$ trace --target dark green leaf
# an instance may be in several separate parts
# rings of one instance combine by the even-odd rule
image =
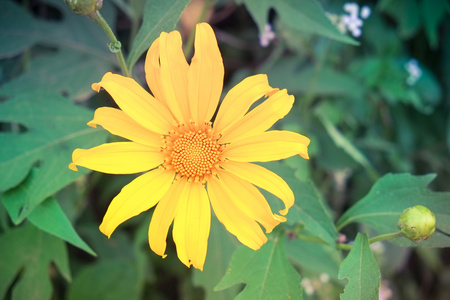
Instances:
[[[100,299],[107,300],[140,299],[140,293],[138,275],[138,271],[136,265],[125,259],[113,259],[99,262],[93,265],[83,268],[77,275],[70,286],[68,293],[68,300],[75,300],[81,299],[85,300],[95,300]]]
[[[20,274],[12,289],[12,299],[50,299],[52,294],[52,285],[49,276],[49,266],[53,262],[67,281],[71,280],[67,250],[64,243],[61,239],[54,237],[39,230],[30,224],[25,225],[9,231],[0,236],[0,298],[4,299],[6,292],[18,274]]]
[[[420,9],[418,1],[404,0],[383,0],[379,2],[378,7],[381,11],[388,14],[397,21],[398,25],[398,34],[404,38],[409,38],[413,36],[420,29],[422,22],[420,15]]]
[[[131,70],[138,59],[151,45],[155,39],[159,37],[160,33],[164,31],[168,32],[174,29],[175,25],[184,9],[189,2],[189,0],[159,0],[157,1],[147,1],[144,8],[143,22],[134,41],[129,55],[127,61],[128,68]]]
[[[426,1],[421,1],[421,11],[423,15],[423,18],[425,30],[431,48],[436,49],[438,45],[438,27],[440,23],[444,18],[446,14],[445,10],[448,5],[448,1],[438,0],[428,0]]]
[[[214,289],[221,290],[240,283],[245,283],[247,287],[234,299],[244,299],[248,300],[257,299],[297,299],[302,300],[301,279],[299,275],[289,262],[286,256],[282,234],[283,233],[279,231],[272,234],[268,242],[256,251],[244,246],[242,246],[235,251],[232,257],[226,274]]]
[[[19,223],[24,220],[33,209],[44,200],[68,184],[87,173],[87,169],[75,172],[68,169],[72,152],[76,148],[88,148],[103,143],[107,135],[107,131],[88,128],[85,123],[94,116],[91,111],[75,106],[62,97],[52,94],[44,95],[25,93],[0,104],[0,121],[11,124],[13,128],[23,126],[26,132],[13,131],[0,133],[0,171],[2,178],[0,185],[0,191],[6,191],[3,195],[3,202],[15,224]]]
[[[317,238],[331,245],[334,245],[338,235],[331,216],[324,202],[320,193],[315,187],[312,182],[304,182],[297,180],[292,169],[278,162],[262,164],[263,166],[273,171],[284,179],[293,191],[295,196],[295,203],[287,215],[287,224],[294,225],[303,224],[302,234]],[[281,201],[269,194],[265,194],[274,208],[282,208],[280,205]]]
[[[207,300],[222,300],[232,299],[238,292],[238,286],[220,291],[213,291],[214,288],[226,272],[232,254],[237,247],[237,244],[232,236],[216,218],[212,218],[211,223],[211,233],[208,242],[208,252],[203,271],[195,269],[193,271],[193,278],[192,278],[194,285],[203,287],[206,293],[205,298]]]
[[[75,230],[67,217],[55,199],[52,197],[37,205],[28,216],[28,220],[34,225],[40,229],[62,239],[94,256],[97,254],[83,241]]]
[[[342,228],[347,225],[355,222],[367,224],[373,228],[380,234],[384,234],[398,232],[397,222],[402,212],[407,208],[417,205],[422,205],[428,208],[435,214],[437,222],[437,227],[445,232],[450,233],[450,193],[438,192],[432,192],[427,187],[430,182],[434,179],[435,175],[414,176],[409,174],[387,174],[376,182],[368,194],[342,215],[337,224],[338,228]],[[395,239],[391,241],[402,246],[450,247],[450,237],[436,231],[429,240],[423,241],[417,244],[412,242],[405,238]]]
[[[325,244],[302,240],[297,238],[286,240],[286,253],[291,261],[303,269],[306,269],[317,274],[326,273],[332,278],[337,278],[340,264],[342,260],[340,251],[335,248],[337,247]]]
[[[345,287],[344,292],[340,297],[341,300],[378,300],[379,298],[380,278],[381,276],[379,268],[370,248],[367,234],[362,235],[358,233],[351,250],[342,263],[339,272],[339,279],[348,279],[348,282]]]
[[[269,9],[274,8],[280,16],[280,17],[286,25],[304,32],[322,35],[326,37],[350,44],[356,45],[359,43],[348,36],[342,34],[331,22],[325,14],[325,11],[319,2],[315,0],[306,0],[302,1],[290,0],[281,0],[277,1],[265,0],[236,0],[237,3],[243,3],[249,11],[257,25],[261,34],[264,30],[265,26],[268,22]]]
[[[337,96],[350,96],[358,99],[362,97],[363,93],[363,88],[360,83],[344,73],[336,71],[328,67],[321,68],[317,72],[313,66],[301,67],[298,58],[292,57],[293,58],[281,59],[267,71],[272,86],[276,86],[280,88],[287,88],[290,93],[311,93],[322,96],[328,95]]]

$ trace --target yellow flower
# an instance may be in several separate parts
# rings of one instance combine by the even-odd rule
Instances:
[[[287,131],[267,130],[290,111],[295,99],[284,90],[275,89],[269,86],[267,76],[261,74],[246,78],[228,92],[214,117],[222,91],[224,71],[222,59],[213,30],[208,24],[203,23],[196,26],[195,53],[189,66],[183,53],[180,33],[176,31],[161,34],[148,51],[145,64],[146,80],[154,96],[148,93],[133,79],[110,73],[105,74],[100,82],[91,85],[98,93],[101,87],[109,93],[121,109],[102,107],[96,110],[94,119],[87,124],[93,127],[100,125],[111,133],[125,138],[131,141],[104,144],[90,149],[75,149],[69,168],[76,171],[77,165],[101,172],[113,174],[128,174],[145,172],[123,188],[111,202],[100,226],[100,231],[109,237],[120,224],[156,205],[148,232],[150,248],[164,258],[169,227],[173,221],[173,236],[179,259],[187,266],[192,265],[202,271],[206,255],[212,208],[219,221],[245,245],[252,249],[258,250],[268,239],[259,225],[269,232],[286,218],[271,212],[270,206],[257,187],[264,189],[281,199],[286,207],[278,213],[285,216],[294,202],[294,195],[284,180],[274,173],[251,162],[264,162],[282,159],[296,155],[308,158],[307,149],[310,139],[299,134]],[[248,112],[251,105],[265,96],[266,100]]]

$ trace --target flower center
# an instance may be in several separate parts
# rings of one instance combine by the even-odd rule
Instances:
[[[222,147],[218,144],[217,140],[212,135],[212,131],[209,123],[202,126],[190,126],[193,128],[187,128],[183,125],[178,126],[177,130],[170,132],[170,135],[164,138],[166,146],[165,150],[168,157],[164,165],[166,167],[172,167],[179,177],[191,178],[197,181],[204,181],[204,176],[213,173],[216,165],[220,160],[220,155],[222,151]]]

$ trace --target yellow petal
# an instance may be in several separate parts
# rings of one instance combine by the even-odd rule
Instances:
[[[156,169],[138,177],[124,187],[118,195],[111,202],[100,226],[100,231],[109,238],[114,231],[120,224],[144,211],[145,211],[156,205],[168,190],[172,183],[174,176],[173,171],[168,171],[161,169]]]
[[[217,108],[222,91],[223,85],[224,70],[222,57],[218,47],[217,41],[214,32],[209,24],[205,23],[201,23],[196,25],[195,48],[195,54],[193,58],[188,72],[189,104],[192,118],[197,124],[201,124],[205,122],[209,122]]]
[[[263,74],[251,76],[245,79],[232,88],[227,94],[221,104],[214,122],[214,129],[216,133],[221,133],[229,127],[241,119],[246,113],[252,104],[268,93],[274,90],[268,83],[267,75]]]
[[[175,218],[173,229],[173,236],[176,246],[179,259],[188,267],[192,264],[196,268],[202,270],[206,256],[208,239],[210,228],[210,216],[211,214],[209,201],[205,188],[201,183],[195,182],[188,183],[183,179],[180,180],[185,181],[188,186],[183,192]]]
[[[100,125],[111,133],[142,144],[155,147],[160,147],[162,144],[162,139],[161,134],[153,132],[145,128],[131,118],[121,110],[109,107],[100,107],[95,112],[94,119],[87,124],[94,128]]]
[[[148,237],[150,248],[157,254],[165,258],[166,242],[167,234],[170,226],[175,216],[181,195],[183,194],[183,190],[186,186],[186,184],[180,184],[183,180],[177,180],[172,185],[166,194],[161,199],[157,205],[153,214],[149,228]]]
[[[247,114],[227,130],[223,131],[223,135],[220,141],[222,143],[228,143],[242,139],[252,135],[261,133],[270,128],[276,122],[287,114],[291,109],[294,102],[294,96],[288,95],[286,90],[282,90],[277,92]]]
[[[188,82],[187,76],[189,66],[182,50],[182,42],[180,33],[177,31],[173,31],[169,33],[161,33],[159,42],[160,56],[160,64],[161,84],[164,96],[167,105],[179,123],[187,124],[190,118],[190,114],[188,104]]]
[[[230,160],[225,163],[221,164],[221,167],[237,176],[243,180],[245,180],[271,193],[283,201],[286,208],[280,211],[281,215],[286,215],[289,208],[293,206],[294,202],[294,194],[288,185],[280,176],[265,168],[255,164],[243,162],[235,162]]]
[[[241,162],[264,162],[284,159],[298,154],[308,160],[307,146],[309,145],[309,139],[302,135],[288,131],[275,131],[275,130],[248,137],[245,139],[229,144],[227,148],[224,149],[223,155],[228,159]]]
[[[116,143],[108,143],[89,149],[77,149],[73,151],[72,158],[73,162],[70,167],[72,170],[76,170],[76,165],[81,166],[95,171],[112,174],[130,174],[142,172],[150,170],[158,166],[163,163],[164,156],[158,148],[148,146],[132,142],[118,142]]]
[[[115,74],[108,72],[103,77],[100,83],[93,84],[93,88],[98,91],[102,87],[109,93],[117,104],[126,114],[144,127],[152,131],[162,134],[167,134],[171,129],[173,125],[173,117],[171,114],[163,104],[159,102],[140,86],[134,79]]]
[[[219,172],[219,179],[223,182],[222,186],[236,206],[239,209],[245,214],[262,225],[266,230],[267,233],[271,232],[275,226],[279,225],[280,220],[274,216],[268,203],[264,197],[257,188],[247,181],[243,180],[236,176],[226,171]]]
[[[213,209],[218,219],[226,228],[229,232],[236,236],[241,243],[254,250],[258,249],[267,241],[267,237],[264,234],[260,226],[252,219],[241,211],[229,197],[227,192],[223,187],[223,183],[215,177],[211,177],[207,184],[208,195]]]
[[[152,44],[147,53],[145,61],[145,70],[146,80],[149,87],[155,98],[160,101],[166,104],[167,102],[165,101],[161,79],[161,68],[159,59],[160,55],[160,48],[159,37]]]

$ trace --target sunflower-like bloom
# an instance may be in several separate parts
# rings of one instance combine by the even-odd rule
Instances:
[[[78,166],[110,174],[128,174],[145,172],[123,188],[110,204],[100,226],[100,231],[109,237],[120,224],[156,205],[148,231],[149,246],[154,252],[164,258],[169,227],[173,221],[173,236],[178,256],[182,263],[202,270],[206,256],[211,217],[211,206],[220,222],[242,243],[252,249],[258,250],[268,239],[259,225],[269,232],[282,221],[294,202],[294,195],[284,180],[274,173],[252,162],[265,162],[287,158],[298,154],[308,159],[307,148],[310,139],[294,132],[273,130],[267,131],[278,120],[284,117],[291,109],[295,98],[285,91],[270,87],[266,75],[257,75],[246,78],[230,90],[225,97],[212,123],[222,93],[224,72],[223,62],[213,30],[207,23],[197,24],[195,40],[195,53],[189,66],[183,53],[180,33],[176,31],[161,34],[148,51],[145,63],[146,79],[153,96],[147,92],[133,79],[110,73],[105,74],[100,82],[91,86],[98,92],[102,87],[110,94],[120,108],[101,107],[96,110],[94,119],[87,124],[93,127],[100,125],[114,135],[120,136],[130,141],[108,143],[89,149],[75,149],[69,168],[76,171]],[[274,214],[266,200],[257,187],[268,191],[283,201],[285,208],[280,211],[280,215]],[[263,97],[268,98],[249,112],[250,106]]]

